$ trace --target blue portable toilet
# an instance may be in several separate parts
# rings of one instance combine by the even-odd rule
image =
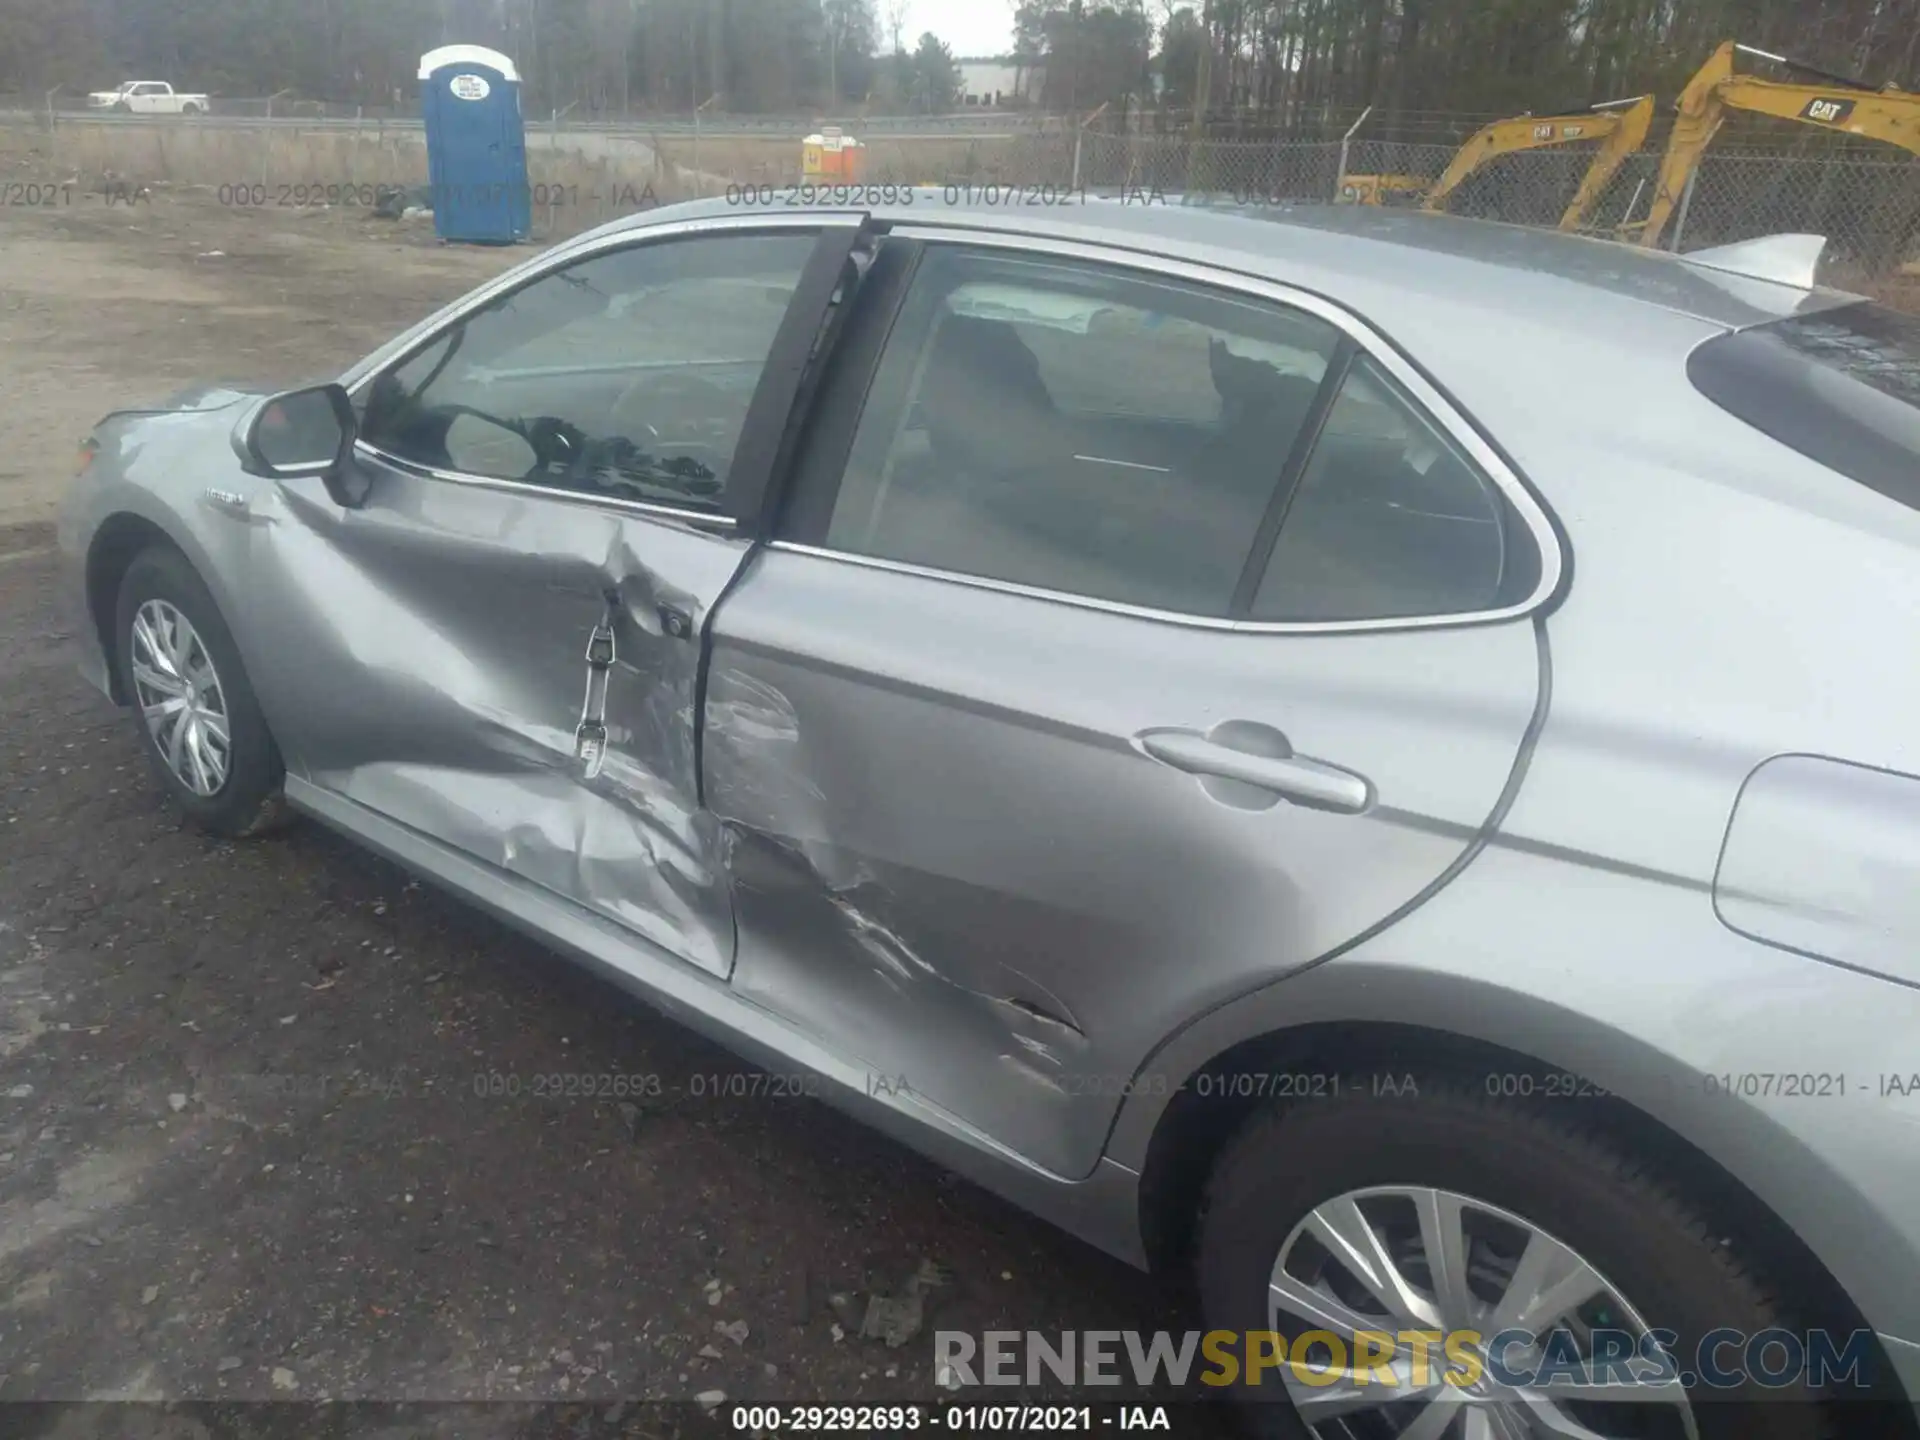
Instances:
[[[485,47],[458,44],[439,47],[422,56],[419,67],[433,209],[437,234],[445,241],[506,244],[528,239],[531,231],[531,202],[518,72],[511,58]]]

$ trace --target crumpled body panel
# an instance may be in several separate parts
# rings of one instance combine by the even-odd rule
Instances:
[[[700,810],[692,718],[699,675],[699,627],[744,554],[744,545],[681,525],[492,488],[446,483],[381,468],[367,509],[341,513],[315,488],[278,487],[278,510],[255,532],[261,603],[276,606],[257,684],[293,773],[601,914],[700,968],[725,976],[731,968],[735,940],[718,824]],[[589,779],[575,754],[592,629],[604,619],[616,637],[606,701],[607,748],[604,766]]]
[[[730,859],[742,950],[734,985],[745,999],[833,1041],[866,1063],[877,1085],[910,1088],[1048,1172],[1077,1178],[1092,1172],[1121,1101],[1136,1088],[1180,1083],[1151,1069],[1151,1049],[1197,1014],[1302,968],[1419,901],[1471,844],[1511,778],[1541,691],[1536,637],[1526,622],[1441,633],[1307,636],[1220,633],[1061,606],[776,548],[760,556],[717,614],[704,723],[707,804],[736,833]],[[1364,815],[1333,814],[1275,800],[1265,809],[1221,802],[1199,778],[1151,758],[1136,737],[1159,727],[1210,730],[1232,721],[1282,730],[1300,750],[1364,774],[1380,798]]]

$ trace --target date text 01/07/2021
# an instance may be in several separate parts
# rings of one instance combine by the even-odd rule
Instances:
[[[841,1405],[819,1404],[734,1405],[729,1415],[731,1429],[751,1433],[899,1434],[920,1431],[960,1433],[1009,1433],[1139,1431],[1174,1433],[1173,1412],[1165,1405],[926,1404],[922,1403]]]

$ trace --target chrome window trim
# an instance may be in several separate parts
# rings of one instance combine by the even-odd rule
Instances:
[[[875,570],[950,583],[1021,598],[1054,603],[1131,618],[1207,630],[1235,633],[1320,634],[1458,627],[1511,618],[1520,613],[1518,608],[1437,616],[1355,621],[1263,621],[1210,617],[1119,602],[849,552],[794,541],[778,540],[767,542],[770,549],[850,564]]]
[[[553,500],[647,518],[669,520],[732,533],[738,529],[738,521],[731,515],[537,485],[514,480],[440,469],[395,457],[357,438],[354,447],[357,455],[406,474],[484,490]]]
[[[769,548],[1016,596],[1151,621],[1232,633],[1325,634],[1453,628],[1522,618],[1546,604],[1559,590],[1566,568],[1558,534],[1540,501],[1463,414],[1369,323],[1321,296],[1277,282],[1211,266],[1087,242],[959,227],[906,224],[892,226],[891,235],[930,243],[1010,251],[1043,258],[1078,260],[1142,273],[1145,278],[1173,278],[1295,308],[1335,326],[1406,389],[1445,432],[1480,466],[1522,518],[1540,556],[1541,577],[1530,596],[1506,607],[1432,615],[1337,621],[1270,621],[1203,616],[1136,605],[792,541],[773,539]]]
[[[505,381],[633,374],[642,377],[663,373],[698,372],[704,368],[736,367],[749,362],[737,357],[692,361],[660,361],[576,364],[498,369],[481,368],[475,372],[485,376],[488,381]]]
[[[387,367],[406,358],[502,294],[532,284],[573,263],[611,251],[702,232],[790,230],[819,230],[862,218],[866,211],[812,211],[796,215],[753,214],[701,217],[625,229],[591,239],[568,242],[502,274],[457,302],[458,308],[434,313],[350,367],[340,381],[351,399]]]

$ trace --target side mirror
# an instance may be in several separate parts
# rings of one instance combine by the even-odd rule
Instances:
[[[330,497],[347,509],[364,505],[371,484],[352,466],[352,450],[357,426],[352,404],[344,388],[335,383],[282,393],[266,401],[255,411],[238,446],[245,470],[254,475],[279,480],[310,476],[321,477]]]

